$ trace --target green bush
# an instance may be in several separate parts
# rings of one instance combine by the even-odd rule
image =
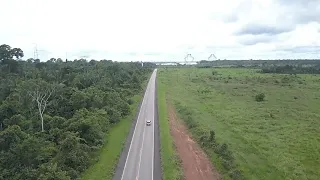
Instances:
[[[258,102],[264,101],[265,95],[264,93],[259,93],[261,94],[257,94],[255,97],[255,100]]]
[[[244,180],[244,178],[241,170],[236,169],[232,171],[229,175],[233,180]]]
[[[131,105],[135,102],[131,99],[130,99],[126,102],[130,105]]]
[[[210,130],[210,136],[209,141],[215,143],[216,142],[215,137],[215,132],[212,130]]]

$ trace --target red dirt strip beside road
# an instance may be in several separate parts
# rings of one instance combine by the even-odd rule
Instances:
[[[182,161],[182,165],[184,173],[184,180],[220,180],[221,178],[220,174],[216,170],[208,159],[206,155],[196,142],[192,140],[192,138],[189,134],[184,124],[179,120],[173,107],[173,106],[168,104],[169,119],[170,125],[171,134],[173,137],[177,152],[179,156]]]

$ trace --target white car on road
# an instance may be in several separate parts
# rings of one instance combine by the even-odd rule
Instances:
[[[150,126],[151,124],[151,120],[147,120],[146,123],[147,126]]]

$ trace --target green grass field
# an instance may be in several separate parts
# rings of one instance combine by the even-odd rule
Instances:
[[[82,180],[100,180],[102,179],[107,180],[111,180],[114,174],[114,171],[121,153],[123,147],[127,136],[131,126],[132,120],[134,119],[137,112],[139,103],[142,97],[142,93],[141,95],[137,95],[132,98],[134,102],[131,106],[131,114],[117,124],[111,128],[108,134],[106,134],[106,141],[103,147],[97,152],[94,152],[98,155],[96,157],[98,160],[83,173]]]
[[[170,133],[167,110],[166,97],[166,90],[167,88],[165,84],[161,83],[161,81],[158,81],[158,106],[159,120],[160,138],[161,144],[160,142],[161,148],[161,160],[163,179],[166,180],[177,180],[182,179],[183,175],[182,173],[182,169],[180,167],[180,163],[178,155],[176,153],[174,146],[173,139]]]
[[[297,75],[263,74],[257,73],[257,69],[246,69],[226,68],[222,69],[172,68],[161,68],[157,77],[166,85],[167,98],[174,102],[179,112],[183,112],[180,107],[184,107],[191,111],[193,121],[197,124],[198,129],[190,131],[199,140],[198,128],[205,133],[214,130],[217,142],[226,143],[235,158],[235,162],[243,173],[244,179],[274,180],[293,179],[301,180],[308,179],[320,179],[320,111],[320,75]],[[227,176],[221,165],[221,159],[209,150],[212,160],[227,180]],[[265,93],[265,100],[261,102],[255,101],[255,96],[260,93]]]

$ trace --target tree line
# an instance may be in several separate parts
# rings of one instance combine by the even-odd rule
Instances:
[[[282,66],[266,67],[262,68],[261,71],[263,73],[271,73],[288,74],[320,74],[320,64],[313,66],[300,66],[288,65]]]
[[[242,68],[246,67],[251,68],[261,68],[265,69],[270,68],[270,69],[278,67],[290,66],[295,67],[312,67],[320,65],[320,60],[318,59],[311,60],[309,59],[303,60],[299,59],[301,60],[223,60],[209,61],[203,60],[199,62],[196,66],[196,67],[201,68],[224,67],[233,67]]]
[[[98,61],[93,60],[89,61],[83,59],[71,61],[65,61],[53,58],[45,62],[35,59],[21,60],[25,53],[19,48],[12,48],[4,43],[0,48],[0,179],[48,180],[50,179],[61,180],[78,179],[80,174],[91,164],[89,160],[92,156],[92,152],[100,148],[105,140],[105,135],[112,126],[130,113],[129,105],[133,103],[132,96],[142,91],[142,84],[152,72],[153,66],[149,64],[143,66],[139,63],[133,62],[121,63],[104,60]]]

